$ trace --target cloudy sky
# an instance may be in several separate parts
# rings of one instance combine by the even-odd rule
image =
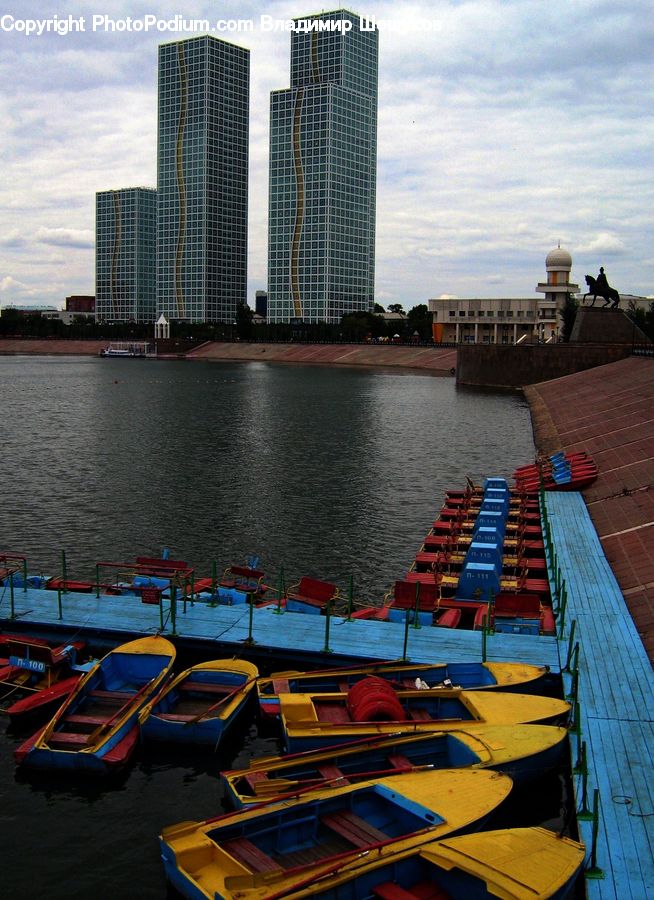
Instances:
[[[573,279],[581,284],[603,264],[611,283],[623,293],[654,295],[654,22],[650,0],[568,0],[567,4],[535,0],[447,0],[425,3],[363,1],[347,8],[380,20],[380,66],[376,300],[384,305],[398,301],[408,309],[432,296],[531,296],[544,275],[544,255],[560,241],[573,255]],[[266,286],[268,121],[269,92],[289,86],[289,33],[263,29],[261,15],[281,20],[317,11],[298,2],[149,2],[9,0],[0,14],[0,75],[3,131],[1,146],[0,305],[61,304],[68,293],[94,293],[94,197],[96,190],[156,184],[157,43],[190,36],[180,31],[110,31],[111,23],[154,13],[162,24],[175,18],[253,21],[252,32],[223,35],[251,51],[249,297]],[[24,20],[54,17],[85,17],[84,32],[24,34]],[[106,16],[106,23],[93,30],[92,16]]]

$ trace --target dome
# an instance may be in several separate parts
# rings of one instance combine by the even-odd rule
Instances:
[[[546,260],[546,268],[564,268],[570,270],[572,265],[572,259],[570,254],[559,246],[548,253]]]

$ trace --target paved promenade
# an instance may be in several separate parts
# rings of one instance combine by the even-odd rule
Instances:
[[[546,454],[561,449],[570,451],[585,450],[596,460],[600,477],[583,494],[604,550],[650,658],[654,661],[654,358],[631,358],[530,387],[525,392],[530,403],[537,447]]]

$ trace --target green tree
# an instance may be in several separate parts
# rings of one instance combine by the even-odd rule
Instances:
[[[579,306],[579,302],[574,297],[571,293],[568,293],[563,307],[560,312],[561,320],[561,339],[565,342],[569,342]]]
[[[241,340],[248,340],[252,335],[253,323],[252,325],[253,311],[249,306],[242,303],[238,305],[236,313],[236,329],[238,336]]]
[[[402,314],[405,312],[401,303],[395,303],[388,306],[388,312],[392,312]]]
[[[407,330],[411,336],[417,331],[422,340],[429,340],[432,336],[432,329],[433,317],[426,304],[419,304],[412,308],[407,315]]]

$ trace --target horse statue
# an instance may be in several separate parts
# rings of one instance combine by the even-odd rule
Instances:
[[[594,277],[586,274],[585,278],[589,291],[584,295],[582,303],[590,294],[592,297],[592,301],[589,306],[594,306],[595,301],[599,296],[605,300],[604,307],[612,303],[611,308],[616,308],[619,306],[620,296],[617,290],[609,286],[607,282],[605,286],[599,285]]]

